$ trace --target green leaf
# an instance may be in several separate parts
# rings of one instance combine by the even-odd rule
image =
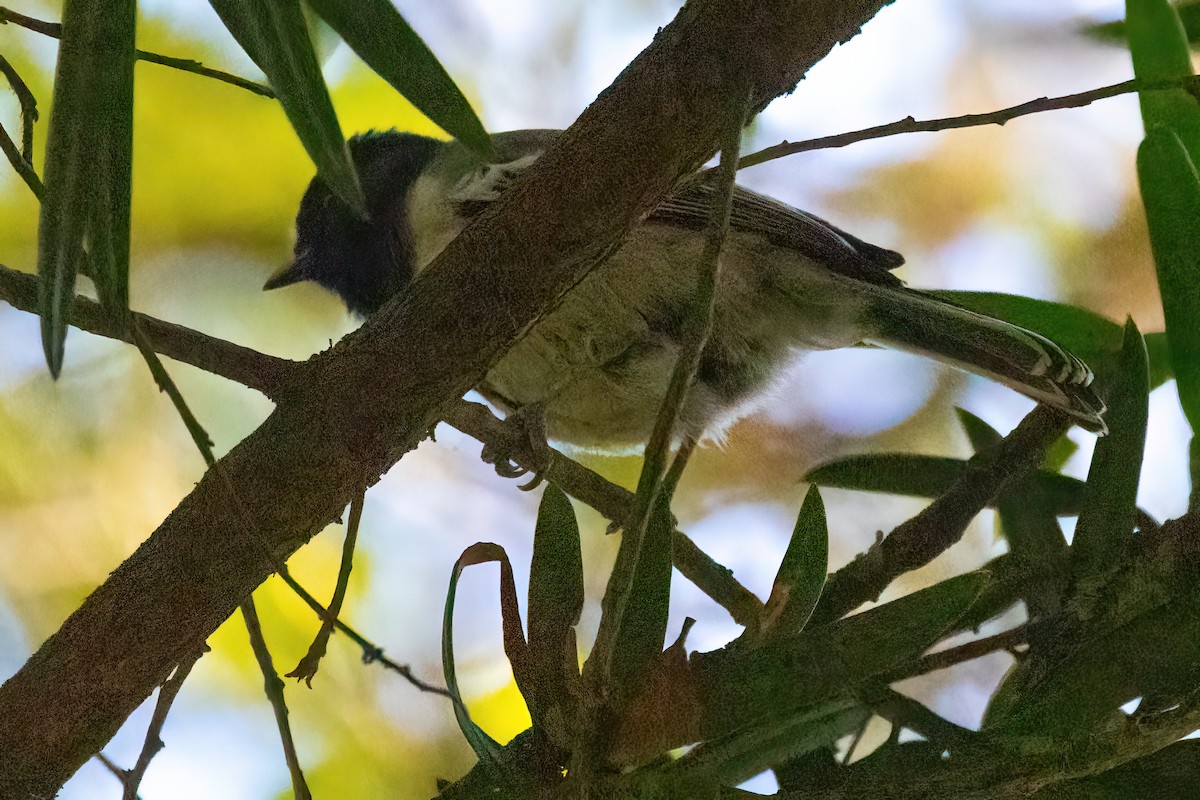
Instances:
[[[1148,367],[1143,339],[1131,319],[1126,325],[1126,336],[1118,374],[1109,394],[1107,419],[1111,433],[1097,441],[1072,547],[1073,572],[1077,581],[1100,581],[1112,571],[1133,536],[1137,492],[1143,457],[1148,409]]]
[[[491,140],[469,103],[429,48],[388,0],[308,0],[309,4],[368,65],[429,118],[485,160],[495,160]]]
[[[673,772],[686,774],[712,775],[728,787],[744,782],[774,765],[809,753],[861,728],[871,716],[871,711],[856,699],[839,698],[809,706],[802,707],[783,714],[769,715],[765,719],[738,729],[724,737],[705,742],[671,764]]]
[[[1191,76],[1193,72],[1186,34],[1178,15],[1168,0],[1126,0],[1127,31],[1135,76],[1143,81],[1159,81]],[[1139,93],[1139,99],[1144,125],[1147,132],[1158,126],[1167,126],[1179,136],[1193,161],[1200,159],[1200,105],[1188,91],[1179,89]]]
[[[1060,471],[1074,454],[1079,451],[1079,447],[1069,436],[1065,435],[1059,439],[1047,450],[1043,465],[1045,469],[1054,472]]]
[[[1200,181],[1192,161],[1175,135],[1164,128],[1155,128],[1148,133],[1138,150],[1137,169],[1162,299],[1170,360],[1176,380],[1182,407],[1194,431],[1200,430]]]
[[[1006,732],[1053,737],[1079,736],[1115,718],[1121,705],[1137,697],[1147,695],[1166,687],[1172,694],[1193,692],[1200,670],[1196,657],[1196,643],[1200,638],[1200,608],[1194,591],[1192,596],[1167,603],[1122,625],[1100,624],[1097,634],[1078,643],[1066,656],[1043,675],[1023,681],[1021,697],[1008,697],[1008,714],[998,721]]]
[[[704,707],[699,732],[704,739],[771,718],[781,719],[814,704],[845,698],[847,692],[905,669],[942,638],[975,623],[966,619],[976,604],[986,598],[992,578],[985,570],[958,576],[899,599],[823,625],[811,624],[798,636],[767,640],[749,648],[736,642],[721,650],[693,654],[688,662],[696,676],[697,701]]]
[[[1154,332],[1143,335],[1149,360],[1149,387],[1152,391],[1174,377],[1174,372],[1170,362],[1170,352],[1166,332]]]
[[[1192,800],[1200,783],[1200,740],[1190,739],[1173,744],[1152,754],[1118,766],[1100,774],[1048,786],[1032,796],[1033,800]]]
[[[1000,530],[1014,556],[1028,563],[1063,564],[1068,551],[1065,538],[1049,503],[1040,491],[1036,480],[1024,480],[1002,492],[995,500],[1000,524]],[[1032,617],[1042,618],[1058,611],[1061,605],[1062,581],[1048,581],[1029,585],[1024,593]],[[1001,434],[978,417],[962,409],[956,409],[961,423],[976,452],[986,450],[1002,441]],[[1065,435],[1058,442],[1071,442]]]
[[[895,667],[923,653],[944,637],[957,630],[962,617],[983,596],[991,581],[986,569],[957,576],[898,599],[845,618],[831,627],[837,629],[843,641],[843,657],[864,674],[875,674]]]
[[[515,606],[516,601],[510,562],[503,548],[493,543],[480,542],[466,549],[454,565],[447,593],[443,616],[442,655],[444,678],[449,692],[454,699],[454,712],[461,731],[481,762],[494,765],[503,764],[503,747],[471,720],[465,705],[462,701],[457,681],[454,655],[453,632],[454,610],[457,586],[462,573],[467,566],[494,561],[500,562],[502,571],[502,595],[511,594],[511,600],[502,598],[502,610],[507,616]],[[505,648],[507,653],[510,646],[510,620],[506,619],[505,630]],[[520,638],[520,624],[518,616],[516,627]],[[514,663],[514,675],[518,669]]]
[[[794,530],[774,581],[770,595],[764,609],[761,636],[766,637],[790,636],[799,633],[807,623],[818,601],[827,577],[829,536],[824,505],[818,489],[815,485],[809,488],[798,516]]]
[[[1182,0],[1174,4],[1174,8],[1183,26],[1187,40],[1194,47],[1200,40],[1200,3],[1196,0]],[[1123,43],[1127,42],[1126,24],[1123,19],[1110,22],[1090,25],[1084,27],[1083,31],[1099,39]]]
[[[907,496],[931,498],[940,496],[965,471],[967,464],[965,460],[943,457],[890,453],[886,454],[866,454],[838,459],[817,467],[805,476],[804,480],[825,487],[877,492]],[[1078,513],[1083,495],[1084,483],[1074,478],[1043,470],[1036,472],[1032,479],[1046,498],[1056,516],[1070,516]]]
[[[44,349],[51,374],[56,377],[61,371],[65,340],[76,276],[87,242],[91,252],[91,273],[106,308],[120,315],[128,309],[129,220],[132,149],[133,66],[135,55],[135,0],[67,0],[63,8],[63,21],[46,150],[45,181],[38,236],[39,309]]]
[[[672,560],[671,544],[674,532],[674,522],[667,498],[659,498],[648,518],[644,541],[634,570],[628,599],[614,643],[611,671],[611,695],[616,698],[628,697],[637,690],[658,659],[663,650],[668,618]]]
[[[298,0],[209,0],[226,27],[249,56],[266,75],[296,133],[312,159],[322,180],[341,200],[363,217],[367,215],[365,199],[321,72]]]
[[[579,679],[578,659],[574,626],[578,623],[584,599],[581,547],[578,527],[574,511],[567,496],[555,484],[547,484],[539,510],[535,531],[528,597],[529,668],[531,675],[529,690],[525,697],[535,724],[544,729],[548,724],[545,716],[557,705],[560,715],[566,714],[572,687]]]
[[[968,437],[973,449],[977,452],[984,451],[1001,442],[1003,438],[999,432],[979,417],[962,408],[956,408],[955,411],[960,423]]]

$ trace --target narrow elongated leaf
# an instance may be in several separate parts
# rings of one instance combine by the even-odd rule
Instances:
[[[810,617],[826,581],[828,566],[828,540],[829,536],[824,507],[818,488],[814,485],[810,487],[800,510],[792,536],[774,581],[770,596],[765,606],[761,631],[762,637],[789,636],[800,632]]]
[[[1192,739],[1178,742],[1155,753],[1121,765],[1100,774],[1048,786],[1032,796],[1034,800],[1192,800],[1200,783],[1200,740]]]
[[[1145,208],[1164,311],[1169,354],[1184,411],[1194,431],[1200,430],[1200,177],[1177,136],[1163,127],[1150,131],[1139,147],[1137,161],[1139,183]]]
[[[1097,442],[1072,547],[1073,572],[1077,581],[1100,580],[1111,571],[1133,536],[1137,492],[1143,456],[1148,410],[1148,369],[1144,341],[1131,319],[1126,325],[1126,337],[1118,374],[1108,398],[1110,434]]]
[[[986,591],[990,576],[981,571],[956,577],[910,595],[825,625],[810,624],[799,636],[764,641],[758,648],[731,647],[716,651],[693,654],[689,662],[694,671],[702,718],[698,738],[705,738],[821,702],[844,697],[849,686],[863,686],[867,679],[889,674],[910,664],[946,635],[961,629],[961,621]]]
[[[860,729],[871,716],[871,711],[860,702],[843,697],[780,715],[776,715],[756,724],[739,729],[727,736],[703,744],[689,752],[672,765],[678,772],[715,775],[726,786],[736,785],[762,772],[774,764],[801,756]]]
[[[448,690],[455,699],[454,708],[456,719],[463,734],[481,762],[497,765],[503,763],[502,746],[472,721],[462,700],[457,681],[454,653],[453,634],[454,611],[457,586],[462,573],[467,566],[494,561],[501,564],[501,605],[505,620],[505,648],[512,662],[514,653],[518,654],[514,663],[514,676],[518,671],[517,662],[527,661],[519,653],[526,647],[520,629],[519,614],[516,610],[515,585],[509,560],[503,548],[493,543],[480,542],[466,549],[455,564],[450,579],[443,615],[442,656],[444,677]],[[516,613],[514,638],[512,617]]]
[[[1181,0],[1173,5],[1182,23],[1188,41],[1194,49],[1200,40],[1200,3],[1196,0]],[[1083,27],[1083,32],[1100,40],[1118,42],[1124,45],[1127,41],[1126,23],[1123,19],[1104,23],[1087,25]]]
[[[535,724],[546,729],[554,724],[545,718],[555,706],[559,706],[559,719],[566,723],[564,705],[570,697],[570,684],[579,678],[578,659],[574,626],[578,623],[584,598],[581,548],[577,521],[569,499],[556,485],[548,484],[542,498],[535,529],[528,597],[528,622],[530,685],[525,697]]]
[[[1168,0],[1126,0],[1126,29],[1136,78],[1147,81],[1158,81],[1191,76],[1193,72],[1186,33],[1177,13]],[[1179,89],[1139,93],[1142,116],[1147,133],[1157,126],[1165,126],[1177,133],[1193,162],[1200,160],[1200,105],[1185,89]]]
[[[954,458],[893,453],[852,456],[836,460],[815,468],[805,476],[805,480],[823,487],[870,491],[907,496],[932,498],[940,496],[966,469],[966,461]],[[1078,513],[1085,483],[1074,478],[1047,471],[1038,471],[1031,479],[1045,495],[1050,507],[1057,516],[1070,516]]]
[[[635,569],[628,600],[614,646],[611,674],[613,696],[620,699],[629,696],[646,677],[662,652],[667,628],[672,562],[671,553],[674,525],[668,502],[660,498],[651,511],[647,524],[643,546]]]
[[[1166,334],[1165,332],[1154,332],[1143,335],[1149,360],[1149,386],[1152,391],[1174,377],[1174,372],[1170,362],[1171,357]]]
[[[1024,480],[1003,492],[995,499],[1000,525],[1000,530],[1014,556],[1028,563],[1065,564],[1068,549],[1065,538],[1050,505],[1040,491],[1036,480]],[[1061,580],[1049,580],[1043,583],[1030,583],[1024,595],[1031,617],[1045,618],[1058,611],[1061,605],[1061,593],[1066,580],[1063,574]],[[986,450],[1002,441],[1002,435],[980,418],[962,409],[956,409],[961,423],[976,452]],[[1063,437],[1060,442],[1070,442],[1069,438]]]
[[[843,656],[865,671],[877,674],[926,651],[942,638],[959,629],[963,617],[987,590],[991,581],[985,569],[949,579],[917,592],[843,619],[830,626],[843,641]]]
[[[1027,683],[1020,698],[1010,703],[1009,712],[1000,722],[1002,729],[1016,733],[1035,733],[1042,736],[1077,736],[1116,717],[1121,706],[1134,698],[1153,693],[1165,685],[1175,692],[1193,692],[1200,672],[1196,657],[1196,642],[1200,636],[1200,609],[1195,593],[1189,597],[1165,604],[1122,625],[1102,628],[1098,634],[1084,641],[1038,680]]]
[[[955,409],[960,424],[967,435],[973,449],[977,452],[986,450],[1002,441],[1002,434],[978,416],[962,408]]]
[[[307,0],[309,4],[369,66],[434,122],[486,160],[492,160],[494,155],[490,139],[469,103],[429,48],[388,0]]]
[[[92,275],[107,309],[123,314],[128,305],[129,205],[132,146],[132,102],[135,49],[135,0],[107,0],[103,2],[67,0],[63,8],[63,23],[47,143],[44,192],[39,225],[38,272],[40,277],[39,298],[43,344],[51,374],[57,376],[61,369],[69,311],[86,239],[92,251]]]
[[[365,200],[319,66],[298,0],[209,0],[226,27],[250,57],[266,75],[295,131],[315,164],[319,175],[335,194],[363,217],[367,214]]]

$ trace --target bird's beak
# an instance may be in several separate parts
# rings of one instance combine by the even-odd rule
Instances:
[[[293,260],[279,270],[266,281],[263,287],[264,291],[283,287],[307,280],[303,265],[298,260]]]

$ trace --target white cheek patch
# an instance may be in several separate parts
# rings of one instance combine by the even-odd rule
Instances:
[[[455,185],[449,197],[452,201],[461,203],[472,202],[488,202],[496,200],[510,185],[518,173],[536,161],[541,154],[540,151],[512,161],[499,164],[485,165],[461,178]]]

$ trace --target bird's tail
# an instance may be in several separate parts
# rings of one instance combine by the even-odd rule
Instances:
[[[1091,387],[1093,373],[1083,361],[1043,336],[914,290],[882,287],[870,293],[863,322],[866,342],[927,356],[996,381],[1037,401],[1064,411],[1085,429],[1102,434],[1108,432],[1102,416],[1107,408]]]

